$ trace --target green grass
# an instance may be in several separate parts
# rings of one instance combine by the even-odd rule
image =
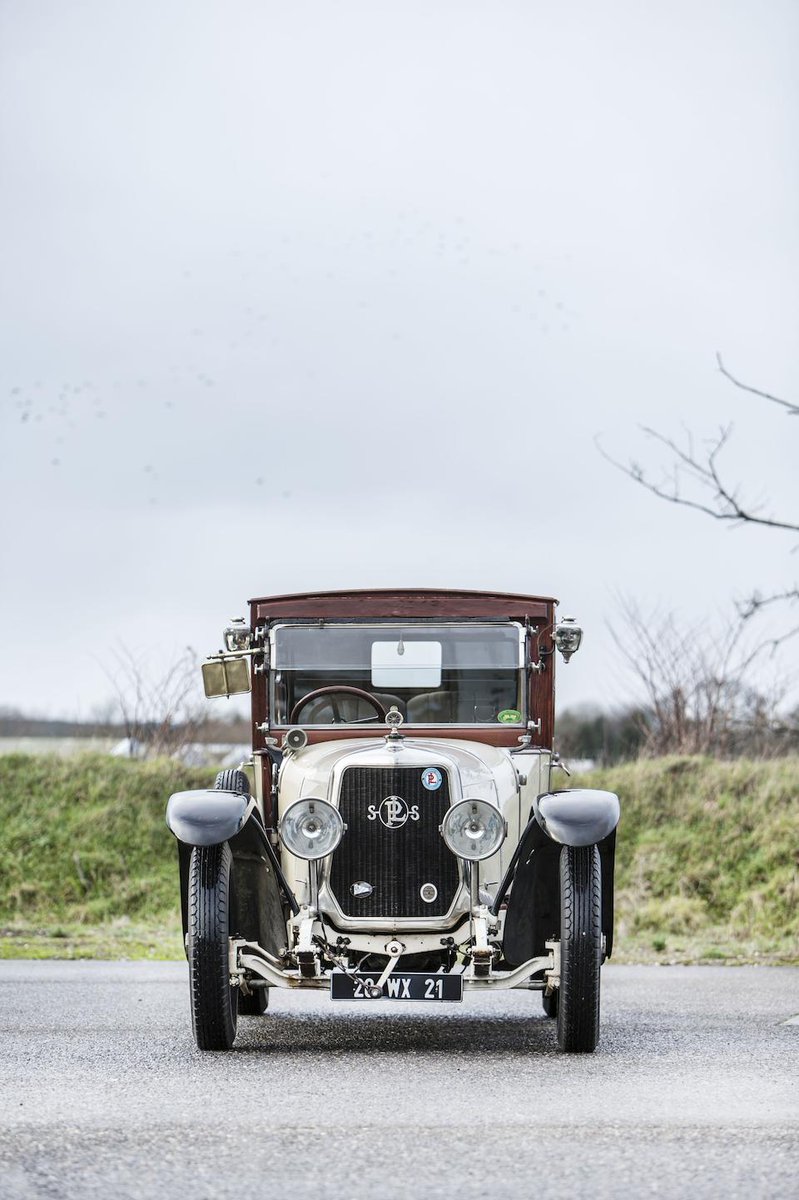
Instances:
[[[623,804],[617,846],[617,943],[619,960],[669,962],[724,961],[799,962],[799,759],[794,757],[760,762],[741,760],[726,762],[700,758],[642,760],[582,776],[578,783],[617,791]]]
[[[571,782],[616,790],[623,801],[617,864],[617,927],[614,960],[648,962],[799,962],[799,758],[763,762],[690,759],[644,760],[601,771]],[[189,769],[168,761],[142,763],[90,755],[71,759],[0,755],[0,957],[180,958],[176,846],[164,823],[165,802],[171,792],[212,783],[214,771]]]
[[[172,791],[210,785],[214,771],[190,769],[166,760],[143,763],[97,755],[69,758],[11,755],[0,758],[0,957],[178,957],[181,951],[177,908],[178,884],[175,842],[164,822],[165,803]]]

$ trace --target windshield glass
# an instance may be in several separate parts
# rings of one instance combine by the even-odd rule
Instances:
[[[278,626],[271,631],[271,708],[276,725],[297,724],[379,723],[388,707],[396,706],[410,725],[524,723],[521,680],[523,633],[519,624],[430,625],[410,623],[402,624],[358,625],[330,624]],[[322,695],[312,696],[321,689],[327,689]]]

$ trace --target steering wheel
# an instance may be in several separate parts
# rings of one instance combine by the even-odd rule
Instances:
[[[308,693],[294,705],[289,718],[291,724],[297,722],[299,714],[308,702],[318,697],[339,694],[353,695],[366,701],[374,707],[377,716],[384,721],[387,715],[387,711],[383,705],[377,698],[367,691],[353,686],[343,685],[334,685],[316,689]],[[331,700],[331,704],[335,723],[351,723],[342,721],[339,708],[335,701]]]

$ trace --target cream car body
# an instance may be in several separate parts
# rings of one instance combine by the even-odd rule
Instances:
[[[499,593],[385,591],[269,597],[251,601],[250,620],[233,622],[225,631],[225,648],[203,666],[207,694],[252,693],[253,752],[238,769],[220,772],[214,788],[174,794],[169,800],[167,822],[178,840],[183,921],[190,969],[194,1032],[201,1049],[229,1049],[240,1014],[263,1014],[271,988],[327,990],[333,1000],[458,1002],[474,990],[517,988],[542,993],[546,1015],[558,1017],[558,1041],[564,1050],[593,1050],[599,1034],[599,965],[612,950],[613,874],[618,798],[607,792],[556,789],[562,765],[554,752],[554,652],[569,660],[583,633],[570,617],[557,622],[553,599]]]

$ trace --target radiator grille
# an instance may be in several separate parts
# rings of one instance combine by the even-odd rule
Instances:
[[[434,791],[427,790],[422,783],[422,768],[349,767],[342,774],[339,805],[347,830],[332,860],[330,884],[342,911],[350,917],[394,918],[437,917],[447,914],[459,885],[459,864],[444,842],[438,829],[450,804],[449,782],[445,767],[438,766],[442,784]],[[436,888],[436,898],[428,903],[421,896],[425,883]],[[371,894],[353,895],[351,889],[358,882],[371,885]]]

